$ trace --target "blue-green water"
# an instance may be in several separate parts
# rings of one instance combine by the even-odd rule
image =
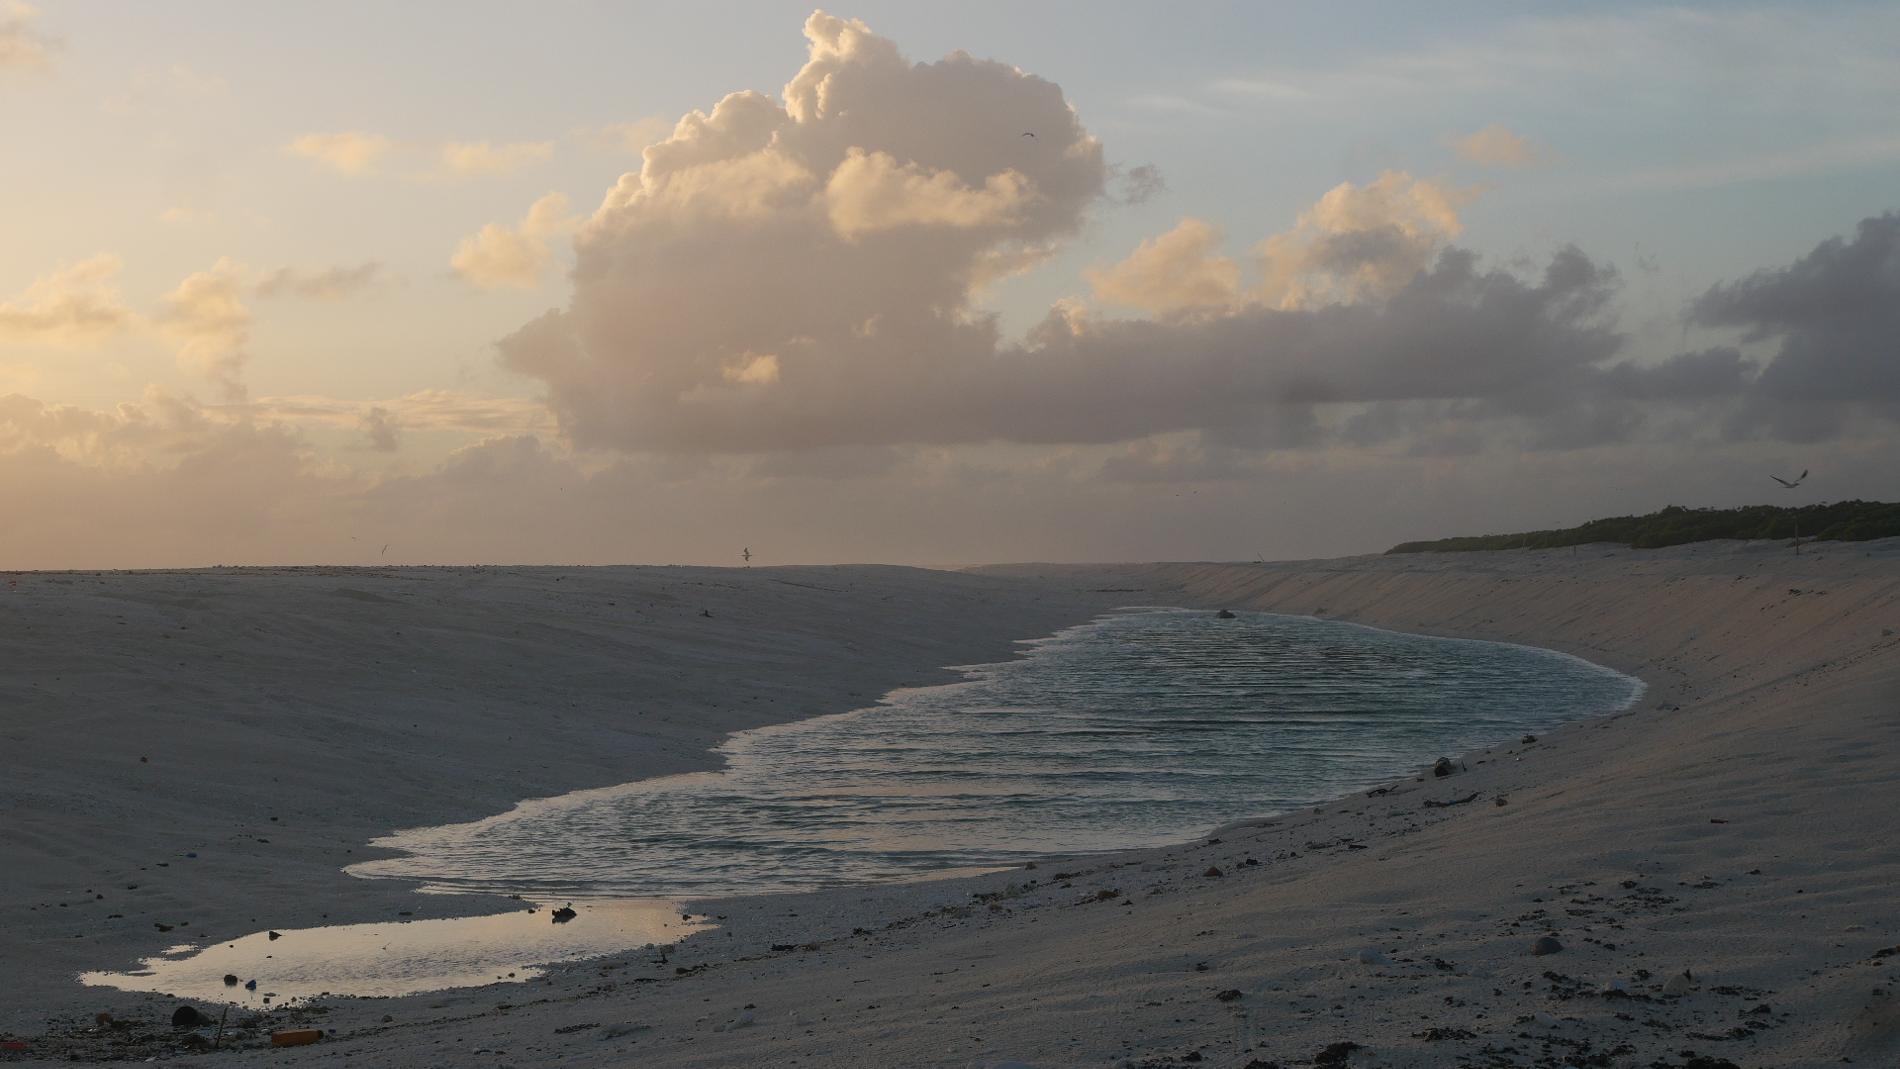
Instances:
[[[1454,754],[1628,705],[1642,690],[1638,680],[1566,655],[1522,646],[1407,635],[1334,622],[1253,612],[1224,620],[1204,611],[1160,610],[1115,614],[1032,643],[1020,660],[971,668],[967,682],[895,693],[874,708],[741,734],[720,747],[727,769],[533,801],[481,822],[407,831],[379,841],[405,854],[355,866],[356,875],[418,878],[434,889],[519,893],[533,898],[691,896],[795,890],[851,882],[915,878],[944,870],[1014,864],[1029,858],[1157,845],[1193,838],[1226,821],[1299,807],[1388,780],[1443,754]]]

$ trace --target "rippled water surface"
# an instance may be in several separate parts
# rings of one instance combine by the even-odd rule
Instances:
[[[1306,618],[1247,612],[1225,621],[1208,612],[1164,610],[1116,614],[1033,643],[1023,659],[971,669],[966,683],[898,692],[875,708],[737,735],[720,748],[728,768],[535,801],[481,822],[407,831],[380,841],[406,853],[352,868],[357,875],[417,878],[436,889],[514,892],[536,898],[688,896],[804,889],[847,882],[915,878],[949,869],[994,867],[1034,857],[1157,845],[1192,838],[1225,821],[1297,807],[1389,779],[1440,754],[1460,752],[1630,704],[1641,690],[1637,680],[1566,655],[1522,646],[1413,636]]]

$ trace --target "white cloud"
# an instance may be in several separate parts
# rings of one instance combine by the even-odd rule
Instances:
[[[383,265],[377,261],[368,261],[351,267],[340,266],[311,271],[288,267],[279,268],[257,282],[254,293],[261,298],[288,297],[323,300],[338,300],[363,293],[377,286],[383,279]]]
[[[1263,240],[1255,249],[1259,280],[1250,287],[1243,282],[1241,264],[1219,252],[1220,234],[1207,222],[1189,217],[1161,236],[1144,241],[1128,258],[1111,267],[1087,272],[1096,296],[1106,302],[1165,314],[1236,309],[1248,303],[1290,309],[1391,297],[1418,276],[1462,229],[1457,208],[1474,194],[1396,172],[1386,172],[1370,184],[1340,183],[1299,216],[1294,228]]]
[[[1221,235],[1209,222],[1187,217],[1166,233],[1143,241],[1137,250],[1122,262],[1105,269],[1092,269],[1086,274],[1097,298],[1106,302],[1166,314],[1234,307],[1243,296],[1240,264],[1218,253]]]
[[[38,31],[35,26],[38,16],[37,8],[20,0],[4,0],[0,5],[0,72],[9,69],[39,72],[50,69],[53,55],[58,46],[57,42]]]
[[[809,58],[776,101],[756,92],[731,93],[709,111],[686,114],[666,140],[646,148],[640,171],[623,176],[576,237],[576,294],[569,310],[532,323],[503,344],[509,366],[547,381],[565,430],[587,445],[607,445],[862,434],[861,421],[904,420],[867,402],[886,383],[904,394],[958,377],[961,363],[983,359],[995,342],[972,303],[975,287],[1048,255],[1056,242],[1076,232],[1109,178],[1100,150],[1055,85],[1008,65],[960,54],[916,65],[862,24],[818,13],[805,22]],[[769,352],[779,375],[771,390],[732,371]],[[850,411],[830,429],[791,431],[782,423],[832,422],[841,405]]]
[[[497,144],[486,141],[472,142],[454,142],[443,145],[439,153],[442,164],[451,174],[459,176],[487,176],[508,174],[552,159],[553,142],[524,142]]]
[[[341,174],[359,176],[371,173],[381,161],[397,147],[395,142],[385,136],[359,131],[304,134],[292,140],[285,148],[291,154],[306,158]]]
[[[519,225],[513,227],[492,223],[461,242],[451,258],[451,267],[458,276],[480,288],[535,288],[552,260],[551,240],[574,230],[579,220],[569,216],[567,198],[559,193],[550,193],[534,203]]]
[[[1531,166],[1543,160],[1543,153],[1531,142],[1502,125],[1493,123],[1467,135],[1453,139],[1453,147],[1462,158],[1470,162],[1485,166],[1515,168]]]
[[[117,255],[101,254],[77,263],[63,266],[35,282],[17,296],[0,302],[0,342],[16,341],[67,346],[85,345],[126,329],[137,322],[136,316],[124,305],[117,288],[117,279],[124,263]]]
[[[177,341],[179,364],[214,381],[228,398],[236,399],[245,396],[240,374],[249,357],[246,349],[253,317],[243,301],[245,286],[242,267],[223,257],[210,269],[191,274],[163,298],[161,311],[154,321]]]
[[[747,354],[740,361],[722,369],[722,378],[728,382],[753,385],[764,385],[777,382],[780,376],[780,364],[775,354]]]
[[[1264,270],[1258,297],[1271,306],[1292,308],[1337,301],[1391,296],[1424,270],[1447,242],[1463,230],[1457,208],[1475,196],[1475,191],[1453,188],[1390,170],[1367,184],[1340,183],[1300,216],[1293,230],[1267,238],[1258,248]]]
[[[833,227],[846,238],[899,227],[1009,228],[1034,194],[1030,179],[1014,169],[987,176],[981,188],[967,187],[952,170],[931,170],[914,163],[900,163],[885,152],[866,152],[854,146],[833,171],[826,186],[827,209]]]

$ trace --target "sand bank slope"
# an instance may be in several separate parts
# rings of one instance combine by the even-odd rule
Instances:
[[[1900,1055],[1900,949],[1900,844],[1900,543],[1781,549],[1717,544],[1657,552],[1501,553],[1248,565],[1021,566],[986,570],[986,577],[1128,601],[1316,613],[1386,626],[1529,642],[1567,650],[1643,676],[1652,689],[1631,713],[1467,755],[1465,770],[1223,832],[1219,841],[947,883],[706,904],[725,918],[721,931],[680,945],[665,962],[637,956],[567,969],[543,982],[372,1004],[337,1002],[322,1021],[336,1032],[300,1057],[325,1064],[818,1065],[1310,1065],[1330,1045],[1354,1066],[1721,1065],[1893,1064]],[[1557,954],[1532,956],[1542,935],[1562,944]],[[278,1062],[260,1051],[234,1056],[236,1064]]]
[[[528,798],[710,766],[708,749],[731,731],[863,706],[894,685],[952,680],[940,666],[1008,658],[1012,640],[1084,620],[1105,597],[1050,595],[1037,583],[912,569],[853,567],[767,569],[599,568],[233,569],[170,572],[17,574],[0,592],[0,991],[0,1030],[42,1026],[48,1013],[99,1001],[69,981],[77,970],[121,967],[176,942],[336,921],[493,910],[496,902],[411,895],[406,885],[342,876],[370,838],[396,828],[479,818]]]

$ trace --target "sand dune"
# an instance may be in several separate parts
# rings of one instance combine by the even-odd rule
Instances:
[[[261,834],[275,851],[161,892],[225,934],[246,929],[235,879],[258,883],[274,923],[302,923],[328,902],[415,903],[332,875],[347,850],[393,819],[379,804],[443,815],[614,776],[614,767],[687,768],[713,733],[786,713],[722,722],[745,703],[739,672],[711,667],[735,656],[802,712],[830,711],[853,690],[926,677],[919,665],[990,655],[1115,600],[1312,613],[1409,630],[1519,641],[1562,649],[1641,676],[1651,689],[1632,712],[1471,755],[1453,777],[1397,780],[1387,791],[1222,831],[1217,841],[950,882],[701,904],[725,918],[721,930],[682,944],[664,965],[639,955],[561,969],[544,981],[387,1001],[337,1001],[303,1017],[335,1032],[296,1058],[335,1064],[690,1065],[1310,1065],[1329,1046],[1350,1065],[1811,1065],[1900,1060],[1900,839],[1900,542],[1804,549],[1763,545],[1420,556],[1252,565],[1007,566],[965,576],[856,571],[836,601],[729,572],[629,571],[514,573],[491,598],[478,581],[414,614],[430,628],[423,687],[401,685],[416,649],[390,649],[371,696],[326,696],[296,716],[266,716],[256,669],[214,675],[161,660],[163,640],[80,645],[116,613],[179,622],[131,599],[233,590],[245,576],[112,577],[84,596],[102,607],[7,610],[6,654],[52,665],[7,677],[7,740],[32,746],[28,780],[5,783],[7,875],[1,883],[10,1027],[51,1057],[163,1048],[91,1032],[80,1003],[159,1021],[171,1000],[60,989],[46,974],[146,948],[131,934],[100,936],[66,910],[26,908],[75,880],[121,880],[148,836],[153,858],[185,842]],[[230,656],[256,627],[283,629],[269,656],[304,658],[311,691],[344,687],[342,621],[384,605],[333,594],[338,587],[391,597],[363,577],[294,572],[257,586],[241,625],[201,649]],[[374,786],[355,808],[325,789],[347,764],[285,770],[289,758],[336,738],[364,741],[380,775],[421,777],[410,788]],[[631,639],[624,619],[568,623],[609,582],[678,598]],[[661,684],[681,724],[612,733],[630,689]],[[188,753],[194,743],[220,748],[202,789],[157,788],[139,776]],[[390,723],[413,701],[454,732],[430,740],[448,767],[414,772],[422,747]],[[728,583],[713,619],[744,618],[715,646],[697,629],[700,593],[663,583]],[[553,724],[563,699],[576,703],[550,737],[517,750],[504,733]],[[526,618],[538,655],[511,662],[507,632]],[[302,839],[259,822],[291,812]],[[573,757],[586,742],[621,752]],[[1549,934],[1561,952],[1530,953]]]

